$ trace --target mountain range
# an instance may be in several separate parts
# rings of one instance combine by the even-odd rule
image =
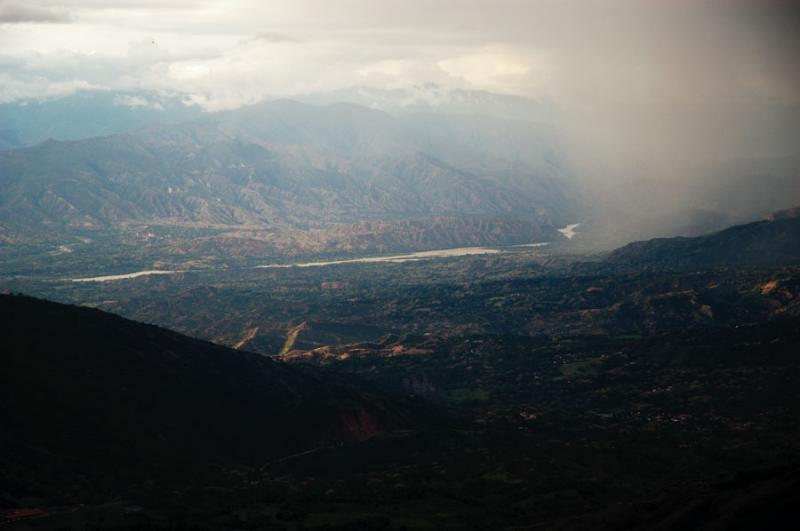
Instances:
[[[125,132],[154,124],[176,123],[201,117],[204,113],[200,108],[186,104],[186,98],[178,94],[164,94],[147,91],[92,91],[86,90],[59,98],[24,100],[0,104],[0,150],[31,146],[47,140],[74,140]]]
[[[579,176],[575,150],[552,104],[517,97],[423,85],[401,90],[350,89],[298,97],[298,101],[272,100],[234,110],[206,113],[181,94],[86,91],[50,100],[0,104],[0,242],[50,245],[50,249],[100,239],[149,267],[166,256],[173,265],[209,260],[250,260],[305,255],[371,254],[478,245],[509,245],[537,242],[566,242],[556,229],[581,222],[580,234],[569,245],[585,251],[607,250],[640,238],[695,236],[756,219],[773,210],[790,207],[800,199],[797,157],[749,158],[723,161],[717,166],[659,180],[616,174],[595,182]]]
[[[573,219],[578,205],[563,178],[555,137],[545,128],[499,121],[492,128],[462,118],[456,127],[454,120],[432,115],[403,121],[385,113],[348,103],[319,107],[281,99],[230,112],[218,113],[176,125],[155,126],[122,134],[71,141],[47,141],[36,146],[0,152],[0,223],[7,238],[24,238],[25,233],[69,236],[78,231],[108,231],[131,234],[147,233],[147,226],[202,228],[217,231],[215,243],[228,237],[255,241],[279,238],[314,241],[321,249],[347,250],[336,244],[363,223],[379,223],[375,238],[380,247],[382,230],[390,241],[411,221],[425,233],[417,238],[433,246],[481,243],[520,243],[561,238],[555,230]],[[498,145],[505,145],[504,156],[485,157],[478,149],[495,152]],[[503,140],[506,134],[529,140],[514,145]],[[452,227],[438,238],[436,227]],[[415,249],[415,241],[406,239],[404,246]],[[458,230],[463,223],[471,230]],[[454,138],[454,128],[462,134]]]

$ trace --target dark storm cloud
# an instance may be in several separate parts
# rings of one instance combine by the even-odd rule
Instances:
[[[0,24],[37,23],[65,23],[71,20],[69,14],[65,11],[60,9],[50,8],[28,3],[4,2],[0,4]]]

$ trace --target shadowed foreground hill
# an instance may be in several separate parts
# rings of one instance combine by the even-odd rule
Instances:
[[[608,260],[613,263],[660,268],[677,268],[759,266],[784,265],[800,263],[800,217],[775,217],[775,219],[734,226],[719,232],[694,238],[663,238],[630,243],[614,251],[609,255]]]
[[[227,529],[555,529],[794,529],[779,524],[794,516],[798,501],[798,399],[797,318],[773,319],[768,323],[666,332],[651,336],[585,334],[556,339],[510,334],[393,335],[396,344],[363,343],[349,346],[347,356],[305,357],[296,369],[252,354],[244,354],[93,310],[20,297],[0,296],[4,343],[0,361],[0,526],[3,530],[114,529],[210,530]],[[425,429],[400,430],[356,444],[331,444],[310,453],[303,450],[335,441],[360,439],[419,419],[410,406],[334,382],[335,374],[354,382],[367,380],[375,386],[407,386],[468,422],[425,424]],[[312,370],[330,370],[322,381]]]
[[[6,494],[30,487],[26,482],[42,479],[44,491],[58,484],[78,483],[82,477],[99,486],[112,475],[115,481],[188,467],[199,463],[224,464],[256,462],[333,443],[359,440],[413,423],[412,409],[384,396],[336,382],[334,378],[290,367],[258,355],[236,351],[88,308],[63,305],[27,297],[2,295],[0,301],[0,334],[3,344],[0,366],[0,467],[5,472],[0,480],[22,479],[21,485],[5,485]]]

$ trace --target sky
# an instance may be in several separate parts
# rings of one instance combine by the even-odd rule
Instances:
[[[168,0],[103,1],[99,0],[0,0],[0,102],[66,94],[82,88],[172,90],[189,94],[193,102],[210,110],[233,108],[269,98],[328,91],[347,87],[402,88],[427,83],[525,96],[554,105],[576,137],[586,136],[587,156],[620,152],[635,143],[640,161],[726,157],[746,145],[763,154],[780,154],[794,149],[800,105],[799,26],[800,1],[784,0],[237,0],[222,1]]]

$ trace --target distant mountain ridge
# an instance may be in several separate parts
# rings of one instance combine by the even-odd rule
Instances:
[[[298,101],[320,105],[345,102],[385,111],[395,115],[405,115],[433,112],[450,115],[479,115],[496,118],[528,121],[540,123],[552,123],[556,114],[555,108],[551,103],[508,94],[500,94],[479,90],[449,88],[433,83],[422,83],[410,87],[393,89],[382,89],[360,86],[319,93],[314,93],[297,97]]]
[[[150,91],[115,91],[87,90],[59,98],[35,100],[26,100],[0,104],[0,150],[34,145],[49,139],[62,140],[77,140],[92,137],[121,133],[155,124],[176,123],[200,117],[205,114],[199,107],[188,105],[181,94],[162,94]]]
[[[555,227],[581,222],[581,234],[570,246],[590,252],[606,251],[631,241],[679,235],[695,236],[760,217],[765,212],[786,208],[800,199],[797,156],[789,153],[735,157],[662,177],[639,173],[592,180],[585,175],[580,148],[554,102],[424,83],[391,91],[361,86],[296,96],[294,100],[270,100],[229,111],[206,112],[190,94],[180,92],[87,90],[61,97],[0,103],[0,152],[35,146],[41,150],[0,157],[0,241],[68,243],[77,231],[109,231],[112,239],[142,242],[155,227],[199,230],[202,242],[172,240],[168,246],[179,254],[196,247],[241,248],[244,254],[286,255],[417,250],[478,244],[517,244],[536,239],[559,240]],[[409,223],[421,228],[422,237],[399,232]],[[366,240],[363,227],[377,223],[381,230]],[[496,225],[492,232],[468,232],[489,222]],[[28,182],[22,189],[17,185],[21,174]]]
[[[391,223],[449,218],[510,220],[509,226],[526,225],[524,232],[508,234],[502,240],[519,243],[532,232],[539,238],[558,239],[556,228],[574,220],[575,205],[559,173],[558,162],[536,158],[529,161],[457,166],[458,153],[472,151],[471,146],[454,142],[447,147],[456,151],[446,154],[430,141],[421,142],[415,129],[385,113],[348,103],[319,107],[281,99],[178,124],[153,127],[137,132],[65,142],[47,142],[31,148],[0,152],[0,222],[34,231],[127,230],[133,225],[155,224],[278,233],[294,230],[327,229],[347,230],[347,225],[368,222]],[[462,240],[441,238],[431,245],[460,245]],[[483,238],[470,237],[470,242],[497,241],[497,235],[485,234]],[[540,135],[539,147],[546,150],[549,138]]]
[[[652,267],[682,268],[752,266],[776,266],[800,263],[800,219],[797,215],[798,208],[773,214],[769,219],[742,225],[737,225],[715,233],[691,238],[682,237],[672,238],[662,238],[631,243],[611,252],[607,259],[610,263]]]

